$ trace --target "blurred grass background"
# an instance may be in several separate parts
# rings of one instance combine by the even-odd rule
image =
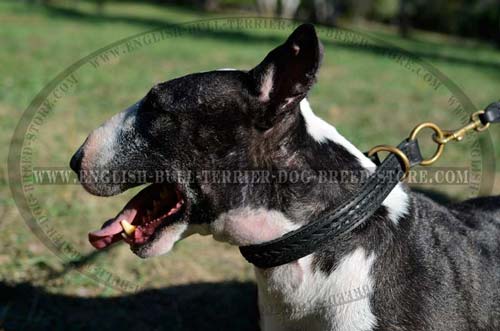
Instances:
[[[0,6],[0,140],[0,157],[2,161],[0,189],[0,227],[3,233],[0,243],[0,292],[7,295],[0,302],[0,330],[67,330],[70,322],[72,329],[142,327],[147,330],[198,330],[203,328],[225,330],[252,330],[256,328],[255,293],[252,268],[242,260],[237,249],[214,241],[210,238],[192,237],[182,242],[167,256],[146,260],[137,259],[125,245],[120,245],[96,255],[86,239],[87,231],[100,227],[104,220],[115,215],[134,192],[106,199],[90,196],[78,185],[36,186],[36,195],[53,226],[88,260],[82,261],[62,260],[54,254],[30,231],[17,211],[8,188],[6,163],[11,135],[21,115],[35,95],[57,74],[82,57],[117,40],[158,27],[205,18],[249,14],[245,13],[199,11],[192,7],[129,2],[110,2],[97,11],[94,2],[53,1],[45,6],[17,1],[1,1]],[[112,115],[140,99],[153,84],[189,73],[230,67],[248,69],[259,63],[266,54],[284,40],[290,31],[258,30],[246,29],[237,35],[223,32],[169,39],[124,55],[94,70],[79,70],[77,88],[61,99],[43,126],[37,141],[34,165],[41,167],[67,167],[70,157],[92,129]],[[447,103],[451,93],[444,88],[435,91],[418,77],[382,54],[365,49],[347,46],[324,37],[325,57],[317,84],[309,96],[313,108],[363,151],[377,144],[394,144],[400,141],[416,123],[431,120],[451,129],[460,125]],[[480,108],[500,97],[500,51],[488,42],[414,30],[410,38],[402,38],[394,26],[365,21],[348,21],[343,26],[361,31],[408,50],[444,73]],[[79,272],[77,267],[84,268],[90,266],[102,266],[114,274],[149,291],[129,294],[102,285]],[[449,146],[439,166],[469,166],[470,156],[467,144]],[[464,187],[437,187],[440,191],[459,197],[463,196]],[[499,130],[493,127],[492,134],[496,156],[500,155]]]

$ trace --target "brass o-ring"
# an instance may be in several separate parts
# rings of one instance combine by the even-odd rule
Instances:
[[[399,149],[393,146],[387,145],[378,145],[369,150],[368,154],[366,154],[370,157],[380,151],[384,151],[395,154],[403,163],[405,168],[405,172],[401,180],[403,180],[408,176],[410,168],[410,162],[407,156]]]
[[[444,137],[443,131],[435,124],[431,122],[424,122],[415,127],[412,131],[409,137],[409,140],[414,140],[419,132],[424,128],[428,128],[432,129],[435,133],[437,139],[433,140],[438,144],[436,151],[432,157],[428,159],[425,159],[420,162],[420,165],[426,166],[431,164],[435,162],[441,155],[444,149],[444,144],[436,142],[436,140],[442,140]]]

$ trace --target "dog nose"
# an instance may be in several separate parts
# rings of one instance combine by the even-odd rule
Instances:
[[[77,151],[72,157],[70,161],[70,166],[73,171],[78,174],[79,174],[81,169],[82,155],[83,154],[82,151],[81,146]]]

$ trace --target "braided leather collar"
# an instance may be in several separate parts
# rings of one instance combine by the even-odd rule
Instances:
[[[312,253],[329,243],[334,239],[347,234],[366,222],[377,210],[392,190],[405,175],[405,166],[396,154],[389,154],[381,164],[376,158],[375,162],[379,165],[374,173],[367,178],[362,187],[343,203],[335,209],[324,213],[320,219],[309,223],[274,240],[259,244],[239,247],[241,254],[251,263],[260,268],[267,268],[279,266],[296,260]],[[421,163],[422,159],[417,140],[405,140],[398,147],[408,158],[411,166]]]
[[[347,234],[366,222],[377,210],[396,185],[403,179],[409,168],[417,164],[424,164],[417,141],[415,137],[404,140],[396,149],[381,148],[378,150],[388,150],[392,152],[381,164],[375,153],[372,159],[378,166],[377,170],[369,176],[359,190],[334,210],[324,212],[318,220],[311,222],[294,231],[290,232],[279,238],[264,243],[240,247],[241,254],[251,263],[260,268],[267,268],[282,265],[297,260],[314,252],[338,238]],[[490,123],[500,123],[500,102],[494,102],[483,111],[472,114],[471,119],[472,123],[456,131],[451,131],[446,138],[446,141],[436,141],[439,146],[437,156],[438,158],[445,144],[452,139],[461,140],[466,132],[472,130],[481,131],[487,128]],[[433,123],[423,123],[415,128],[410,137],[416,132],[417,128],[428,127],[432,128],[444,138],[442,130]],[[474,114],[479,114],[478,119],[483,126],[479,127]],[[431,160],[424,160],[427,165],[435,161],[436,157]]]

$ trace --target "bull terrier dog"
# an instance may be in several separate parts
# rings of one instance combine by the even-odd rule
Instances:
[[[252,70],[219,70],[191,74],[155,85],[139,102],[114,116],[91,133],[72,158],[70,164],[87,191],[97,196],[114,196],[140,184],[137,180],[106,181],[94,173],[132,172],[138,169],[144,170],[147,186],[128,202],[118,215],[104,223],[102,228],[89,234],[90,243],[99,250],[119,241],[125,241],[136,255],[146,258],[169,252],[177,241],[197,233],[239,246],[263,243],[280,237],[316,220],[319,214],[342,203],[359,188],[359,181],[321,181],[317,169],[351,169],[355,175],[366,169],[375,169],[376,165],[326,122],[314,114],[306,97],[315,82],[323,54],[323,48],[312,24],[302,24],[283,43],[272,51]],[[376,211],[361,227],[306,256],[286,264],[269,268],[255,268],[261,329],[266,330],[399,331],[500,330],[500,199],[496,197],[478,198],[455,204],[441,205],[399,183],[391,192]],[[273,174],[266,182],[209,180],[197,175],[183,180],[154,181],[158,172],[198,174],[202,170],[235,172],[251,169],[266,172],[299,170],[308,175],[300,180],[277,180]]]

